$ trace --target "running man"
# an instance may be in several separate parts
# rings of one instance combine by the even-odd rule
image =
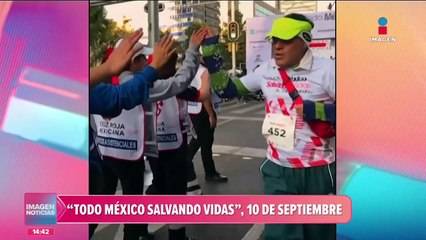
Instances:
[[[230,80],[226,72],[221,71],[221,62],[217,45],[218,37],[204,40],[209,41],[209,45],[203,48],[204,61],[209,70],[213,89],[225,98],[235,97],[239,94],[248,94],[262,90],[265,98],[265,118],[262,129],[268,145],[266,159],[260,168],[264,182],[264,190],[266,194],[277,195],[312,194],[325,195],[335,193],[335,160],[333,151],[330,147],[328,138],[334,134],[319,134],[308,120],[325,120],[330,121],[326,124],[331,130],[335,119],[333,108],[335,100],[335,65],[332,60],[313,57],[312,53],[309,47],[312,37],[311,32],[314,26],[313,22],[303,15],[299,14],[290,14],[274,21],[271,32],[265,38],[272,42],[273,54],[273,59],[259,66],[254,72],[234,81]],[[296,224],[280,225],[265,225],[265,240],[283,240],[290,239],[295,240],[320,239],[329,240],[335,238],[335,225],[300,225]]]

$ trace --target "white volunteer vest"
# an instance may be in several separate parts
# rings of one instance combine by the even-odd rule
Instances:
[[[205,71],[209,71],[204,66],[200,65],[196,74],[190,85],[191,86],[195,87],[198,90],[200,90],[202,82],[202,81],[201,77],[204,72]],[[198,102],[188,101],[188,113],[191,114],[198,114],[201,112],[202,106],[202,102]]]
[[[120,116],[112,119],[105,119],[99,115],[92,115],[92,120],[96,133],[95,140],[101,155],[118,159],[127,160],[139,160],[143,154],[144,148],[144,112],[142,106],[138,106],[128,111],[124,110]]]
[[[99,115],[91,115],[91,124],[95,134],[95,141],[102,156],[123,160],[140,160],[144,152],[145,138],[145,113],[142,104],[130,110],[123,110],[119,116],[111,119],[106,119]],[[120,75],[120,84],[130,79],[132,75],[125,72]]]
[[[158,151],[173,150],[179,148],[183,143],[181,119],[183,119],[184,115],[181,116],[181,111],[179,101],[176,97],[173,97],[168,99],[157,102],[157,135]]]

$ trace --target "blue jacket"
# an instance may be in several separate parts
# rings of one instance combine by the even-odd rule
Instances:
[[[119,116],[123,109],[128,110],[147,101],[149,97],[149,89],[153,86],[154,82],[158,78],[158,74],[156,70],[150,66],[135,74],[132,80],[120,85],[116,86],[109,84],[100,84],[90,90],[89,99],[89,114],[96,114],[111,118]]]

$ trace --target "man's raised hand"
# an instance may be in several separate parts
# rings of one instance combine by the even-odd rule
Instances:
[[[150,65],[158,70],[160,68],[166,64],[170,58],[176,51],[176,46],[177,44],[173,39],[171,35],[167,36],[165,36],[156,44],[152,58],[152,62]]]
[[[139,51],[143,47],[134,48],[135,45],[143,35],[143,31],[144,30],[140,29],[136,31],[123,38],[120,44],[112,53],[108,59],[105,63],[110,75],[120,74],[127,65],[134,54]]]

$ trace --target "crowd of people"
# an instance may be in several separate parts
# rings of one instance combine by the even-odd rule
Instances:
[[[265,194],[283,195],[288,194],[335,194],[335,159],[328,140],[334,136],[335,116],[335,73],[333,60],[314,58],[308,46],[312,38],[311,31],[314,26],[311,20],[300,14],[291,14],[276,20],[266,38],[272,42],[273,59],[261,65],[253,72],[232,81],[223,69],[218,46],[219,36],[206,26],[192,33],[182,66],[177,69],[176,43],[171,36],[166,36],[157,43],[151,52],[138,42],[144,33],[140,29],[122,39],[110,52],[101,65],[90,69],[90,173],[90,194],[114,194],[119,180],[124,194],[140,195],[145,194],[177,195],[202,194],[192,160],[200,147],[206,181],[225,182],[229,179],[217,172],[212,155],[212,148],[220,98],[232,98],[262,91],[265,101],[265,119],[262,130],[268,144],[266,159],[260,168],[263,175]],[[266,225],[264,235],[266,240],[281,239],[332,239],[335,234],[335,225],[282,225]],[[124,239],[155,239],[145,224],[124,224]],[[184,225],[169,225],[169,240],[196,239],[187,236]],[[145,159],[154,175],[152,183],[144,194],[144,181]],[[298,89],[290,76],[303,75],[309,83],[309,89]],[[91,239],[97,226],[92,223],[89,227]],[[187,141],[189,132],[193,132],[191,142]]]

